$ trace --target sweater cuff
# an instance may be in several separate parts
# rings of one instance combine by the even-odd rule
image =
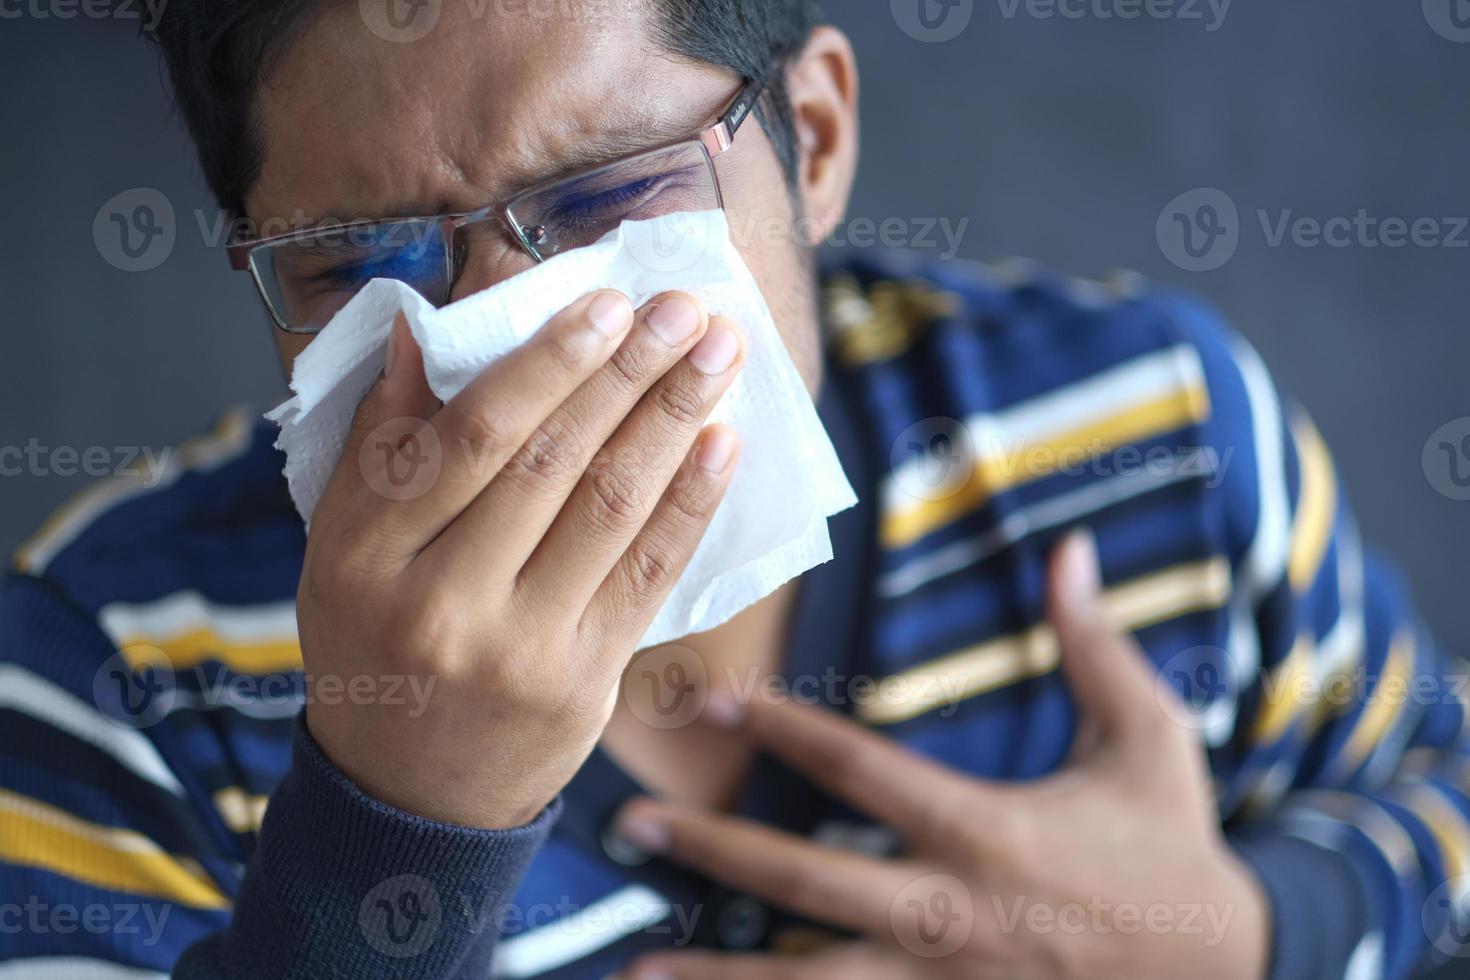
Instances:
[[[199,976],[475,978],[486,977],[506,906],[559,814],[560,798],[526,826],[507,830],[482,830],[443,824],[400,811],[366,795],[325,757],[302,722],[298,722],[291,769],[270,799],[256,849],[245,874],[228,931],[189,951],[201,960]]]
[[[1364,887],[1346,856],[1308,841],[1264,828],[1230,834],[1230,844],[1254,871],[1268,895],[1271,907],[1272,932],[1269,980],[1339,980],[1345,975],[1347,966],[1368,927],[1368,903]]]

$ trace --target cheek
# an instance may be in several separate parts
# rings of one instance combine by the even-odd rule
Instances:
[[[805,229],[798,223],[782,170],[772,149],[753,141],[742,146],[738,140],[736,146],[721,161],[720,177],[733,240],[764,296],[787,349],[810,392],[815,393],[821,384],[822,368],[818,305],[813,252],[800,238]],[[756,128],[762,142],[766,137]]]
[[[814,395],[820,386],[822,370],[819,321],[814,274],[810,253],[793,243],[787,242],[778,246],[754,245],[739,248],[766,300],[783,342],[810,392]]]
[[[505,235],[490,227],[477,227],[473,226],[462,231],[456,242],[456,250],[462,250],[463,257],[450,299],[456,301],[504,281],[532,268],[536,264],[531,257]]]
[[[273,328],[278,357],[281,364],[284,376],[289,380],[295,360],[306,347],[312,338],[306,335],[290,334],[278,329]]]

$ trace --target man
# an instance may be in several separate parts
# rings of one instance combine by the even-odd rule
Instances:
[[[646,0],[559,8],[446,3],[423,31],[413,7],[260,1],[170,4],[157,35],[213,191],[247,229],[235,252],[257,278],[287,368],[333,311],[373,275],[401,278],[438,303],[470,295],[618,222],[659,214],[673,187],[722,205],[863,503],[832,521],[835,558],[713,632],[641,654],[635,648],[738,467],[738,433],[703,423],[742,365],[742,328],[671,292],[637,310],[612,290],[582,298],[443,406],[426,390],[420,354],[402,323],[306,537],[289,504],[269,428],[231,419],[151,493],[111,483],[74,504],[21,549],[0,610],[6,762],[0,792],[0,881],[17,902],[0,945],[22,976],[579,977],[1404,977],[1454,937],[1470,833],[1462,738],[1466,714],[1449,663],[1414,620],[1396,580],[1363,554],[1311,422],[1278,396],[1251,351],[1190,301],[1132,286],[1108,290],[867,255],[818,275],[809,245],[841,222],[857,161],[857,72],[849,45],[799,0]],[[409,501],[373,489],[430,434],[448,451],[437,481]],[[664,727],[659,710],[695,691],[699,717]],[[401,436],[398,458],[360,450],[389,429]],[[365,237],[334,235],[337,222],[378,220]],[[761,90],[757,125],[741,125],[746,94]],[[455,228],[403,218],[478,214]]]

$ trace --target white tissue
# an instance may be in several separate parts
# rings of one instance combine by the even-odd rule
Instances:
[[[723,211],[710,211],[628,223],[594,245],[565,253],[484,291],[437,310],[410,288],[393,280],[375,280],[350,301],[297,357],[290,386],[295,395],[266,416],[282,426],[277,445],[287,456],[285,474],[296,506],[307,523],[340,454],[356,408],[383,368],[387,337],[395,316],[401,308],[423,353],[427,382],[439,400],[448,401],[495,360],[525,341],[556,313],[596,288],[620,288],[638,307],[661,291],[679,289],[699,297],[709,311],[735,319],[746,332],[747,363],[710,418],[731,425],[741,436],[740,456],[730,487],[696,553],[643,638],[645,648],[716,627],[799,574],[833,557],[825,519],[857,502],[803,382],[783,344],[760,290],[732,243]]]

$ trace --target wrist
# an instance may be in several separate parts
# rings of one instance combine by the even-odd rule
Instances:
[[[342,708],[317,705],[307,707],[302,721],[315,745],[328,762],[367,797],[403,813],[442,824],[487,831],[510,830],[529,824],[553,802],[563,785],[527,772],[514,777],[499,771],[492,751],[455,754],[439,744],[423,744],[404,737],[386,718],[364,717],[360,706],[353,706],[357,715],[347,715]]]

